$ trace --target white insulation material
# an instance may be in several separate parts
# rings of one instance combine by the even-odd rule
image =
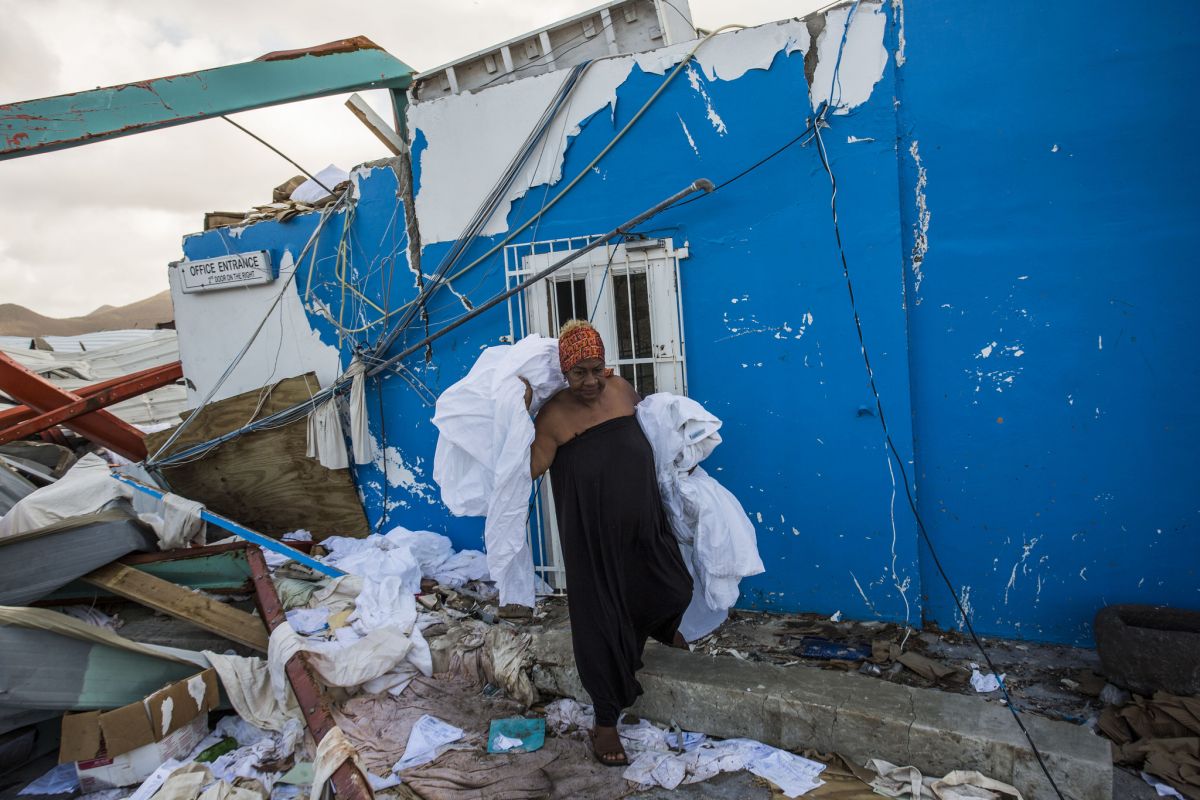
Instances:
[[[415,200],[423,244],[456,240],[484,197],[493,187],[566,76],[563,70],[490,87],[475,93],[458,94],[417,103],[409,108],[409,130],[422,133],[427,145],[420,155],[420,184]],[[534,187],[563,180],[562,167],[568,144],[586,118],[616,104],[617,90],[631,75],[635,66],[647,73],[666,74],[697,45],[692,41],[654,51],[595,61],[583,76],[565,111],[560,113],[538,153],[515,182],[482,232],[488,236],[505,232],[512,203]],[[689,80],[699,102],[707,104],[709,120],[721,134],[726,127],[696,71],[708,82],[737,80],[751,70],[769,68],[778,53],[807,52],[811,44],[807,24],[797,19],[719,34],[699,47],[693,79],[686,75],[676,80]],[[854,15],[842,59],[839,113],[867,101],[888,60],[883,40],[886,20],[879,3],[864,2]],[[827,96],[847,11],[843,9],[828,13],[828,24],[818,43],[820,59],[812,92],[814,106]]]

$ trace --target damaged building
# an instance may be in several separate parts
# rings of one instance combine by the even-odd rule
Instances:
[[[684,394],[721,419],[721,441],[704,468],[736,497],[753,527],[763,571],[745,575],[729,625],[805,618],[789,654],[853,664],[851,671],[807,670],[730,645],[691,675],[684,653],[649,653],[642,715],[731,740],[744,736],[787,751],[837,751],[886,785],[892,761],[930,775],[975,769],[1034,797],[1114,797],[1108,739],[1136,741],[1140,724],[1024,713],[1037,757],[1003,703],[983,704],[980,687],[926,698],[972,678],[970,647],[922,651],[954,664],[958,684],[929,659],[904,659],[910,641],[969,643],[977,635],[1073,657],[1072,692],[1095,670],[1142,698],[1164,688],[1194,716],[1198,676],[1143,683],[1095,660],[1097,612],[1109,606],[1197,608],[1198,416],[1185,403],[1200,382],[1182,344],[1199,334],[1192,310],[1196,159],[1187,138],[1197,122],[1180,64],[1200,47],[1194,10],[1179,25],[1123,9],[1121,24],[1096,24],[1098,7],[848,1],[802,19],[700,31],[680,0],[616,1],[420,74],[389,66],[393,97],[395,119],[384,122],[360,101],[357,113],[381,137],[379,160],[297,182],[249,215],[211,215],[205,230],[187,235],[168,269],[190,422],[147,436],[144,456],[113,493],[161,522],[153,533],[131,520],[89,519],[121,542],[84,571],[115,594],[120,577],[92,573],[117,558],[160,581],[244,597],[208,627],[240,651],[307,652],[306,667],[272,656],[302,706],[329,687],[370,687],[408,735],[438,696],[460,712],[441,716],[462,735],[464,700],[427,677],[448,668],[499,691],[494,715],[520,713],[555,696],[587,700],[573,673],[560,596],[570,595],[549,484],[531,484],[525,548],[542,605],[511,623],[507,607],[484,589],[485,518],[451,513],[438,478],[438,399],[470,373],[482,352],[588,318],[608,344],[608,364],[641,394]],[[37,710],[112,712],[178,681],[239,673],[216,644],[179,645],[208,661],[94,640],[76,649],[118,648],[143,677],[100,701],[67,691],[41,707],[35,691],[5,710],[15,731]],[[303,716],[316,743],[317,784],[345,769],[335,794],[398,790],[378,783],[405,748],[368,748],[370,703],[361,696]],[[420,569],[416,606],[364,589],[358,607],[323,583],[321,601],[290,606],[282,587],[321,577],[384,581],[400,551]],[[299,643],[292,628],[319,606],[314,632],[348,625],[379,651],[404,651],[388,671],[355,681],[327,643]],[[62,585],[14,593],[4,620],[25,644],[51,636],[32,603],[92,597],[67,567]],[[208,538],[170,528],[168,492],[203,504]],[[546,780],[609,796],[663,782],[584,784],[545,764]],[[286,57],[319,74],[322,59],[383,52],[362,44]],[[356,761],[321,741],[333,720],[355,735]],[[827,651],[828,621],[852,626],[859,650]],[[1178,789],[1200,774],[1168,759],[1156,774]],[[923,682],[874,695],[889,669],[918,674]],[[207,544],[202,559],[168,559],[162,545]],[[403,646],[370,615],[408,619]],[[570,732],[574,706],[557,704],[545,724]],[[1156,628],[1155,616],[1110,618],[1109,625]],[[155,702],[149,738],[160,745],[167,728]],[[1194,617],[1178,612],[1189,638],[1181,647],[1197,648]],[[417,618],[430,610],[444,615],[423,636]],[[266,721],[288,717],[287,708],[254,706]],[[451,768],[470,772],[471,757],[450,753]],[[272,747],[300,731],[276,724]],[[197,710],[217,707],[204,684]],[[761,710],[736,711],[749,692]],[[331,78],[322,93],[353,90]]]

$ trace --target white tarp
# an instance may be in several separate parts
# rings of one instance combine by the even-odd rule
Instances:
[[[660,392],[645,398],[636,408],[637,417],[654,451],[659,488],[667,515],[696,583],[696,591],[680,630],[689,642],[710,631],[722,622],[728,610],[738,599],[740,579],[765,571],[758,552],[755,529],[737,499],[698,465],[721,443],[719,420],[691,398]]]
[[[204,508],[201,504],[176,495],[166,494],[160,500],[146,499],[129,485],[115,479],[108,464],[96,454],[88,453],[79,459],[58,481],[34,491],[17,502],[0,520],[0,540],[50,526],[63,521],[96,513],[122,501],[130,502],[137,496],[137,507],[149,509],[138,517],[153,528],[159,539],[160,547],[165,550],[183,547],[203,539],[205,527],[200,515]]]
[[[499,591],[499,603],[533,606],[535,600],[533,564],[526,534],[528,505],[532,489],[529,462],[535,427],[524,402],[525,387],[520,378],[528,380],[535,391],[531,411],[536,414],[543,403],[567,385],[558,364],[557,341],[534,334],[513,345],[485,349],[467,376],[446,390],[437,401],[433,422],[439,431],[433,474],[448,509],[457,516],[486,516],[485,537],[488,570]]]

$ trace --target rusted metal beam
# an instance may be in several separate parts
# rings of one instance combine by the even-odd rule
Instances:
[[[116,379],[116,384],[92,392],[85,397],[81,392],[76,400],[7,427],[0,424],[0,444],[21,439],[43,430],[161,387],[179,380],[183,375],[181,362],[176,361],[169,364],[151,368]]]
[[[5,354],[0,352],[0,390],[17,401],[25,404],[41,413],[48,413],[58,408],[85,399],[64,390],[37,374],[33,373]],[[141,462],[147,455],[142,432],[104,410],[95,410],[68,421],[66,427],[130,460]]]
[[[0,430],[32,418],[39,413],[25,405],[18,405],[13,407],[0,411]],[[125,380],[132,376],[120,376],[75,389],[74,393],[82,398],[86,398],[105,390],[121,384]]]
[[[410,85],[414,70],[363,36],[307,48],[271,53],[253,61],[76,93],[0,105],[0,160],[56,150],[268,106],[366,89],[390,89],[394,98]]]
[[[299,704],[308,729],[317,745],[336,724],[329,711],[328,704],[315,673],[305,652],[301,651],[292,656],[285,666],[285,672]],[[261,550],[255,546],[249,546],[245,552],[250,566],[259,613],[272,633],[286,618]],[[366,777],[350,760],[346,760],[334,771],[332,779],[335,795],[346,800],[372,800],[373,795]]]

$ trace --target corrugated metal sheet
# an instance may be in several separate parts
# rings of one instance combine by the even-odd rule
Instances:
[[[14,336],[4,335],[0,337],[0,349],[6,350],[29,350],[33,337],[23,336]]]
[[[46,336],[40,337],[57,352],[78,352],[85,351],[89,352],[141,341],[161,331],[146,329],[129,329],[88,333],[71,336]]]
[[[69,351],[52,351],[0,348],[21,365],[45,377],[70,392],[91,384],[175,361],[179,358],[177,333],[173,330],[121,331],[86,335],[138,334],[103,348]],[[152,425],[169,422],[178,422],[178,416],[187,409],[187,393],[183,385],[170,385],[117,404],[107,409],[118,417],[134,425]],[[10,406],[0,400],[0,409]]]

